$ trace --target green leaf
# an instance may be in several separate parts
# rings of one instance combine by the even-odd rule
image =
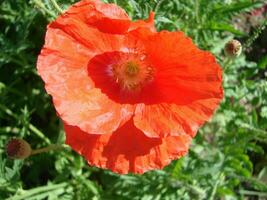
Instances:
[[[214,31],[225,31],[230,32],[238,36],[244,36],[247,34],[243,32],[236,29],[232,26],[228,24],[224,23],[212,22],[205,26],[205,29],[208,29]]]
[[[225,14],[230,13],[239,12],[245,9],[249,9],[254,8],[258,6],[262,5],[262,2],[258,1],[254,1],[246,0],[248,1],[233,3],[227,6],[223,5],[217,6],[216,7],[213,11],[214,12]]]
[[[27,190],[22,191],[21,194],[18,194],[7,199],[8,200],[17,200],[34,199],[44,199],[44,198],[49,196],[51,192],[55,192],[59,190],[62,191],[62,188],[64,188],[69,185],[66,183],[62,183],[58,184],[53,184],[45,186],[37,187],[33,189]]]
[[[267,55],[266,55],[261,58],[260,59],[258,63],[258,67],[261,69],[266,69],[267,67]]]

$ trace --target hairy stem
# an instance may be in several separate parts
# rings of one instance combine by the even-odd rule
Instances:
[[[227,57],[224,61],[223,66],[224,72],[226,72],[231,64],[232,63],[232,59]]]
[[[43,153],[54,150],[61,150],[65,148],[67,146],[60,144],[52,144],[46,147],[34,150],[32,150],[31,155],[33,155]]]

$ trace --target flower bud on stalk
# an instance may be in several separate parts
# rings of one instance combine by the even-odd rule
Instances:
[[[6,146],[6,152],[8,156],[9,157],[15,159],[23,159],[28,158],[31,154],[32,150],[30,145],[29,144],[29,143],[22,139],[18,138],[14,138],[10,140]]]
[[[237,40],[229,40],[231,41],[227,42],[224,48],[225,55],[230,58],[234,58],[238,57],[241,53],[242,51],[242,47],[241,43]]]

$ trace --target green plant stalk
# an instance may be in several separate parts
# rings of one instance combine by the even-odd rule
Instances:
[[[215,198],[215,194],[216,196],[217,189],[222,180],[224,176],[223,173],[219,173],[217,181],[215,183],[210,196],[209,199],[210,200],[214,200]]]
[[[164,1],[166,0],[159,0],[156,5],[154,9],[153,9],[156,16],[158,9],[159,11],[159,8],[163,2]]]
[[[58,12],[58,13],[62,14],[64,12],[57,3],[56,0],[49,0],[53,6]]]
[[[243,182],[245,182],[253,185],[255,184],[263,186],[265,191],[267,191],[267,184],[266,186],[265,182],[262,181],[257,179],[258,178],[250,177],[244,177],[237,175],[232,174],[227,176],[231,178],[236,178]]]
[[[47,152],[50,151],[56,150],[60,150],[65,148],[65,145],[59,144],[52,144],[46,147],[34,150],[32,150],[31,155],[34,155]]]
[[[257,128],[249,124],[241,122],[238,123],[241,127],[246,128],[250,130],[265,134],[267,134],[267,131]]]
[[[50,140],[43,134],[45,133],[43,133],[37,128],[32,124],[29,124],[29,129],[33,132],[40,138],[44,140],[47,144],[51,144]]]
[[[267,193],[265,192],[250,191],[248,190],[240,190],[239,193],[243,195],[254,196],[263,197],[267,197]]]
[[[34,133],[40,138],[44,140],[47,144],[51,144],[50,140],[46,137],[44,133],[41,132],[38,128],[33,125],[34,124],[29,123],[29,129]],[[5,106],[0,104],[0,110],[4,111],[6,114],[12,117],[17,120],[20,120],[18,115],[14,114],[10,109]]]
[[[15,196],[9,198],[6,200],[23,200],[38,194],[43,193],[49,193],[54,190],[60,189],[68,186],[68,183],[62,183],[58,184],[52,185],[38,187],[30,190],[25,190],[24,193],[15,195]]]
[[[48,9],[47,9],[43,3],[39,0],[33,0],[34,4],[39,8],[42,10],[43,10],[43,12],[54,18],[56,18],[56,15]]]
[[[232,63],[232,59],[227,57],[224,62],[223,64],[223,68],[224,72],[226,72],[231,64]]]
[[[196,0],[195,3],[195,18],[196,16],[195,20],[196,18],[196,22],[198,25],[200,21],[199,18],[199,0]]]

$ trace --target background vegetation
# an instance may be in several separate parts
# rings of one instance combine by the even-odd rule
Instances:
[[[266,80],[267,72],[267,32],[264,28],[266,24],[266,1],[239,0],[117,0],[105,2],[114,2],[124,8],[133,19],[146,18],[151,10],[156,11],[156,25],[158,30],[165,29],[174,31],[178,29],[184,31],[202,48],[213,52],[223,67],[225,67],[225,58],[223,52],[223,48],[226,42],[233,38],[237,38],[243,42],[244,54],[230,62],[224,70],[224,79],[225,97],[219,109],[211,122],[205,125],[199,132],[187,156],[174,162],[163,170],[149,172],[142,175],[117,175],[108,171],[88,166],[83,158],[69,149],[62,151],[57,151],[36,155],[22,161],[8,159],[5,153],[5,145],[11,137],[20,137],[26,140],[35,148],[43,147],[50,143],[64,143],[64,134],[61,123],[57,117],[50,98],[44,91],[43,83],[37,74],[35,66],[37,56],[44,42],[44,37],[46,26],[58,13],[49,0],[0,0],[0,199],[19,200],[39,200],[43,199],[54,200],[87,200],[91,199],[124,200],[158,200],[223,199],[228,200],[251,199],[267,199],[267,84]],[[73,0],[57,0],[63,10],[76,1]]]

